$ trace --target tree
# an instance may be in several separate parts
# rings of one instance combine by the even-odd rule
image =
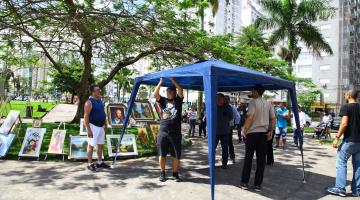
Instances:
[[[133,79],[130,77],[135,74],[133,73],[136,71],[126,68],[122,68],[117,74],[114,79],[114,83],[117,84],[117,94],[118,102],[120,102],[120,91],[123,90],[122,101],[125,102],[125,93],[127,93],[131,92],[132,87],[133,83]]]
[[[180,18],[177,12],[178,1],[174,0],[123,1],[109,0],[104,0],[100,3],[90,0],[83,1],[67,0],[62,1],[56,0],[42,0],[38,1],[26,0],[5,0],[0,2],[0,30],[5,33],[2,39],[6,41],[14,41],[17,46],[26,45],[46,56],[50,63],[52,68],[57,71],[62,79],[75,90],[79,97],[79,104],[75,121],[79,121],[83,113],[83,106],[89,95],[88,91],[89,79],[97,67],[105,69],[108,73],[99,83],[101,89],[114,78],[118,71],[135,63],[139,60],[152,55],[165,54],[165,52],[175,52],[182,57],[198,57],[189,52],[187,48],[193,45],[193,32],[197,25],[194,20]],[[64,75],[70,70],[69,59],[74,57],[81,62],[82,70],[80,79]]]
[[[323,51],[331,55],[334,54],[329,44],[324,39],[318,28],[312,24],[318,20],[327,20],[335,15],[336,8],[332,7],[329,0],[303,0],[299,3],[295,0],[263,0],[259,2],[263,6],[264,10],[268,12],[269,18],[261,17],[255,23],[262,28],[273,30],[271,35],[268,41],[270,45],[274,45],[278,44],[284,40],[287,40],[286,48],[282,48],[281,52],[282,58],[286,60],[289,66],[288,71],[292,74],[292,63],[296,61],[301,50],[299,46],[299,42],[303,42],[307,48],[311,49],[316,56],[320,56],[321,52]]]
[[[306,92],[300,92],[297,94],[298,100],[298,104],[302,106],[302,110],[305,112],[309,113],[311,109],[311,105],[313,105],[317,99],[318,99],[321,94],[320,90],[312,89]]]
[[[269,49],[263,34],[259,28],[254,25],[256,24],[253,24],[243,28],[240,35],[237,39],[240,44],[247,46],[254,46],[264,48],[262,49],[267,50]]]

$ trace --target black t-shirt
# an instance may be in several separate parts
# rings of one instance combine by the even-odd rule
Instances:
[[[176,96],[173,102],[170,102],[167,98],[161,97],[159,101],[158,102],[160,105],[161,111],[160,130],[168,133],[177,134],[181,134],[181,122],[182,108],[183,98]]]
[[[347,141],[352,142],[356,142],[356,143],[360,142],[360,104],[358,103],[352,103],[350,104],[346,104],[341,107],[339,115],[340,117],[347,116],[348,116],[349,120],[348,125],[346,128],[344,135],[344,140]]]

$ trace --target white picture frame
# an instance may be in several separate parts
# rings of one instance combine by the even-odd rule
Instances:
[[[69,140],[70,138],[69,149],[70,147],[69,152],[68,159],[76,159],[80,160],[83,159],[87,159],[87,154],[88,138],[85,136],[74,136],[70,135]],[[95,159],[97,159],[98,158],[97,154],[96,147],[94,149],[92,158]]]
[[[2,134],[6,135],[10,133],[13,127],[19,118],[20,114],[20,111],[12,110],[11,109],[4,121],[0,128],[0,134]]]
[[[42,143],[44,135],[46,132],[46,128],[27,128],[25,136],[23,141],[22,146],[18,155],[20,157],[39,157]]]
[[[66,130],[53,129],[52,136],[49,145],[47,154],[63,154],[65,138],[66,136]]]
[[[118,157],[137,156],[138,154],[135,135],[131,134],[124,134],[122,140],[120,147],[119,145],[119,150],[117,154]],[[115,157],[116,155],[116,146],[119,140],[120,136],[121,135],[106,135],[107,142],[108,152],[109,157]]]
[[[84,124],[84,118],[81,118],[80,121],[80,136],[87,136],[87,129]]]

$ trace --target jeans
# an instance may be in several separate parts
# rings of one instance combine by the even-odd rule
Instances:
[[[299,134],[298,132],[297,134],[296,129],[294,129],[294,133],[293,136],[294,140],[294,144],[296,145],[300,144],[301,147],[303,144],[303,130],[300,130]]]
[[[189,130],[189,136],[194,136],[196,123],[196,119],[190,119],[189,122],[190,127]]]
[[[237,132],[239,140],[240,143],[242,141],[242,137],[241,132],[242,124],[239,124],[235,127],[237,127]]]
[[[262,132],[257,132],[259,133],[250,133],[247,135],[246,142],[246,147],[245,160],[243,169],[242,174],[242,183],[246,183],[247,184],[249,182],[252,165],[253,156],[255,150],[256,154],[257,167],[255,175],[255,186],[261,186],[263,179],[265,164],[267,148],[267,138],[266,133]]]
[[[352,156],[352,162],[354,170],[354,175],[352,181],[351,189],[353,194],[360,194],[360,143],[348,142],[344,141],[340,146],[338,150],[337,156],[336,169],[336,182],[335,187],[336,187],[345,191],[347,177],[347,163],[348,159]]]
[[[204,133],[204,137],[206,137],[206,121],[204,121],[200,120],[199,127],[199,136],[202,136],[202,133]]]
[[[229,151],[230,159],[235,159],[235,154],[233,142],[233,129],[234,128],[230,127],[229,138],[229,146],[228,144],[229,148]]]
[[[222,164],[223,166],[227,166],[229,153],[228,154],[229,146],[228,148],[229,144],[229,138],[228,134],[223,134],[225,135],[216,135],[216,143],[215,147],[217,148],[217,146],[220,140],[221,144],[222,150]]]

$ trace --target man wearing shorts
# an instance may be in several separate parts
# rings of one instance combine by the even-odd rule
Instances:
[[[288,111],[286,107],[285,108],[284,103],[280,103],[279,106],[276,111],[277,116],[276,129],[275,133],[276,135],[276,148],[279,148],[280,138],[282,138],[282,146],[284,150],[285,148],[286,143],[287,125]]]
[[[182,139],[181,128],[182,106],[184,96],[183,95],[183,89],[172,77],[170,79],[174,86],[168,87],[166,91],[167,93],[167,97],[162,97],[159,92],[163,82],[163,78],[161,78],[154,92],[154,96],[159,104],[161,109],[161,115],[160,128],[157,140],[158,140],[159,163],[161,172],[159,179],[162,183],[166,181],[165,167],[166,163],[166,157],[169,151],[173,159],[173,163],[172,167],[173,173],[173,177],[176,182],[180,182],[179,171],[181,152],[181,143]]]
[[[85,104],[84,111],[84,123],[86,127],[87,131],[88,139],[88,146],[87,150],[88,158],[88,170],[96,173],[98,168],[111,168],[102,161],[105,133],[104,127],[106,119],[103,102],[101,100],[101,94],[100,96],[101,90],[98,85],[91,85],[89,89],[91,95]],[[97,152],[98,160],[96,166],[92,161],[94,147],[97,147]]]

